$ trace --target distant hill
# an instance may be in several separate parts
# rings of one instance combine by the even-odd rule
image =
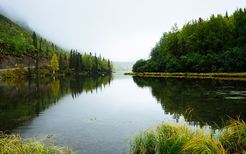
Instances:
[[[134,63],[135,62],[113,62],[113,67],[114,65],[113,70],[114,72],[119,73],[131,72],[132,71],[132,67]]]

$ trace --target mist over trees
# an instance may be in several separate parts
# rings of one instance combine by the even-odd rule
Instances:
[[[52,74],[56,73],[69,74],[103,74],[112,72],[112,62],[108,59],[103,58],[103,57],[85,53],[81,54],[76,50],[71,50],[70,52],[59,47],[53,43],[41,37],[36,33],[25,29],[21,27],[5,17],[0,14],[0,59],[6,56],[11,56],[16,57],[25,55],[25,56],[30,57],[35,61],[36,75],[40,72],[44,74]],[[47,60],[45,61],[49,61],[52,63],[45,63],[46,66],[42,66],[40,59],[42,58]],[[28,67],[29,73],[31,65],[29,62]],[[47,73],[52,71],[53,73]]]
[[[152,50],[150,54],[150,59],[146,60],[141,59],[136,62],[133,67],[133,72],[241,72],[246,71],[246,9],[237,9],[230,17],[227,12],[225,15],[213,15],[207,20],[200,18],[187,23],[180,30],[175,24],[170,32],[164,33],[160,40]]]

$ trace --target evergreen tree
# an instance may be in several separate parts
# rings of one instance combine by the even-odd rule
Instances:
[[[35,32],[34,31],[32,37],[33,45],[35,48],[36,50],[37,48],[37,37]]]

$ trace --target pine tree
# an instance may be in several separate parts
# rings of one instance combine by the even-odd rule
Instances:
[[[35,49],[35,54],[34,52],[35,56],[35,62],[36,72],[38,76],[40,75],[38,74],[39,72],[38,66],[39,68],[38,59],[38,47],[37,40],[37,36],[35,32],[34,31],[32,37],[33,41],[33,45]],[[41,48],[41,45],[40,46]]]
[[[34,31],[32,36],[33,44],[34,48],[35,47],[36,50],[37,48],[37,37],[35,32]]]

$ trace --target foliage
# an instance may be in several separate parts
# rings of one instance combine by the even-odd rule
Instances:
[[[46,145],[36,140],[32,139],[23,139],[18,135],[6,135],[1,132],[0,133],[0,153],[4,154],[23,153],[42,154],[68,154],[73,152],[67,148],[64,148],[53,145]]]
[[[71,50],[69,58],[69,68],[76,73],[85,72],[87,72],[91,74],[107,73],[111,73],[112,71],[112,63],[111,61],[101,57],[102,56],[97,57],[96,54],[94,57],[91,53],[89,54],[84,53],[83,55],[78,52],[74,50]]]
[[[220,133],[218,138],[212,134],[208,134],[204,132],[205,131],[199,128],[195,131],[190,130],[186,125],[170,124],[163,124],[157,127],[156,131],[147,131],[135,137],[131,144],[131,153],[136,154],[168,153],[173,154],[186,153],[197,154],[195,153],[221,154],[225,154],[226,152],[231,153],[244,153],[245,151],[246,138],[245,134],[246,130],[246,124],[242,121],[232,121],[231,124],[223,128],[223,131]],[[228,136],[228,131],[230,135]]]
[[[160,40],[152,50],[150,54],[150,59],[137,61],[133,67],[133,72],[242,72],[246,71],[246,44],[245,46],[246,38],[246,9],[237,9],[231,16],[213,15],[208,19],[204,20],[200,18],[184,25],[183,28],[179,29],[175,26],[172,31],[163,34],[162,38]]]
[[[14,56],[25,55],[32,57],[33,60],[35,60],[35,64],[36,72],[32,72],[37,76],[42,75],[46,75],[49,73],[48,69],[40,70],[41,65],[40,63],[40,59],[43,58],[47,60],[51,59],[51,67],[53,71],[58,73],[58,70],[60,70],[59,73],[66,74],[73,72],[78,73],[82,73],[86,72],[95,74],[102,73],[112,73],[112,62],[101,57],[94,56],[90,53],[91,54],[82,54],[72,49],[70,53],[66,51],[51,42],[47,41],[46,39],[42,38],[37,34],[35,32],[31,32],[21,27],[5,17],[0,14],[0,59],[6,55],[10,55]]]
[[[56,55],[57,54],[54,54],[51,59],[51,67],[54,73],[55,72],[59,70],[59,64],[58,59]]]
[[[145,69],[146,63],[146,61],[142,59],[140,60],[139,60],[134,64],[133,69],[134,72],[143,72],[146,68]]]
[[[17,81],[24,80],[27,72],[26,71],[24,67],[24,65],[20,64],[18,64],[16,69],[8,69],[7,71],[3,72],[2,76],[2,80],[13,80]]]
[[[64,54],[67,52],[66,51],[58,47],[51,42],[47,41],[46,39],[42,38],[35,33],[25,29],[16,24],[7,18],[0,14],[0,47],[1,55],[7,54],[10,55],[20,55],[24,54],[32,56],[35,52],[35,55],[37,51],[34,51],[38,49],[38,52],[39,56],[49,56],[51,57],[54,53],[59,54]]]

